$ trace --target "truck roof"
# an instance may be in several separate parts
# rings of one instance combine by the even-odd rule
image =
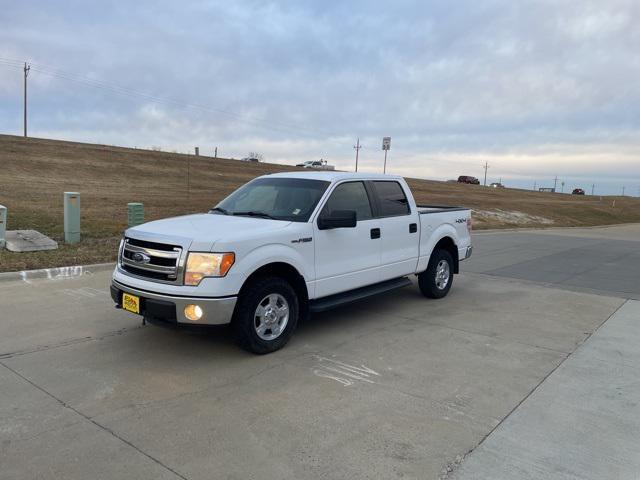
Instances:
[[[328,181],[332,182],[347,179],[373,180],[380,179],[402,179],[402,176],[375,173],[359,172],[322,171],[318,170],[317,171],[301,172],[287,172],[271,174],[267,175],[270,177],[293,178],[314,179]]]

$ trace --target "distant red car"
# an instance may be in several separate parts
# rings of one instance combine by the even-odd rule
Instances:
[[[572,194],[577,195],[585,195],[585,191],[583,189],[579,188],[575,188],[574,190],[573,188]]]
[[[480,183],[478,179],[476,177],[463,175],[464,176],[459,176],[457,182],[460,183],[470,184],[479,185]]]

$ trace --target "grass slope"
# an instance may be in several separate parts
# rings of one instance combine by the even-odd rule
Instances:
[[[189,213],[205,211],[240,185],[259,175],[297,169],[289,166],[263,163],[253,164],[233,160],[118,147],[12,136],[0,134],[0,203],[8,208],[8,229],[37,229],[60,242],[60,248],[56,251],[17,254],[0,250],[0,271],[5,271],[114,261],[119,237],[126,226],[126,203],[135,201],[145,203],[145,216],[148,220]],[[413,179],[408,180],[419,203],[465,206],[484,211],[514,211],[547,219],[555,226],[584,226],[634,222],[640,222],[640,200],[628,197],[583,197],[509,189],[498,190],[477,186]],[[63,191],[81,191],[82,242],[74,247],[63,244]],[[476,228],[505,228],[524,225],[508,218],[490,218],[477,216]],[[549,226],[530,217],[526,226]]]

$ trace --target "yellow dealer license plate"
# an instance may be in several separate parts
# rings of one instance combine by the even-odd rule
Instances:
[[[123,309],[133,313],[140,314],[140,298],[136,296],[127,293],[123,293],[122,301],[122,305]]]

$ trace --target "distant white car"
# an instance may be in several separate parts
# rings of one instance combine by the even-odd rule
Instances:
[[[257,162],[261,161],[257,158],[253,157],[245,157],[241,159],[241,161],[252,162]]]
[[[327,170],[331,171],[336,169],[333,165],[328,165],[326,160],[321,160],[315,161],[306,161],[300,164],[295,165],[305,168],[308,168],[320,170]]]

